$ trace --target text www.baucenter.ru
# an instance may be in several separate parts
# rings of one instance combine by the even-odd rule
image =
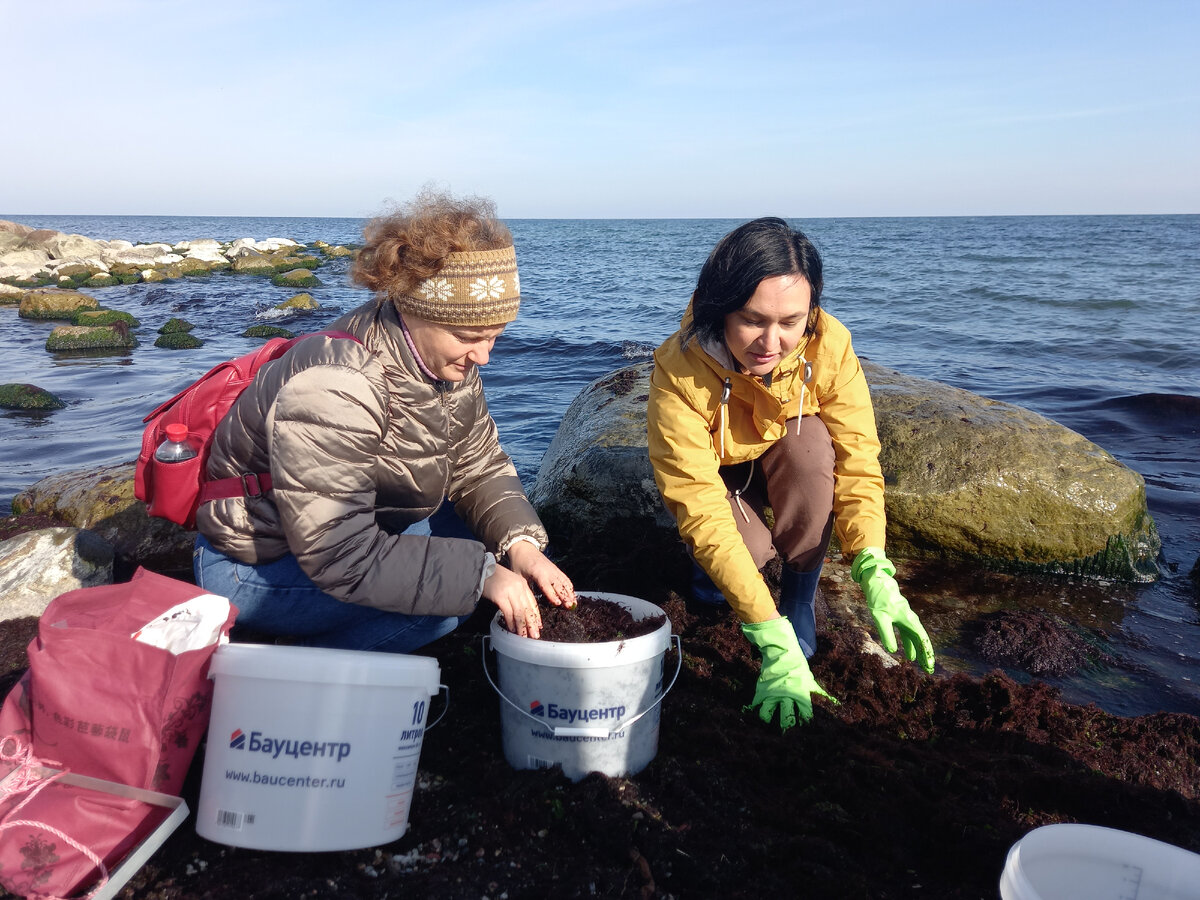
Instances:
[[[346,784],[346,778],[331,778],[307,776],[291,776],[264,774],[255,770],[248,772],[232,769],[227,769],[225,775],[227,780],[252,784],[297,788],[334,789],[344,788]]]

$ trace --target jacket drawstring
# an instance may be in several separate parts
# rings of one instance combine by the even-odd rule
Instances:
[[[719,460],[724,458],[725,454],[724,435],[726,423],[727,409],[732,389],[731,378],[726,376],[720,400],[718,418],[718,440]],[[739,496],[749,487],[754,469],[752,460],[749,473],[745,484],[739,489],[733,491],[733,497],[736,505],[744,520],[748,523],[750,521]]]
[[[725,454],[724,437],[727,408],[731,393],[731,378],[726,377],[724,383],[719,406],[718,438],[719,460],[724,458]]]
[[[748,469],[749,469],[746,481],[742,487],[733,491],[733,498],[738,509],[746,523],[749,524],[750,520],[748,515],[741,501],[741,494],[749,487],[754,471],[754,460],[750,460]]]
[[[796,435],[799,436],[801,420],[803,417],[804,404],[807,384],[811,382],[813,375],[812,365],[801,355],[800,360],[803,370],[800,393],[799,412],[798,410]]]

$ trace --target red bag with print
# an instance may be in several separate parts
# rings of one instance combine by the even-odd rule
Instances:
[[[37,635],[28,647],[29,670],[9,695],[0,714],[0,737],[25,735],[35,757],[55,760],[69,772],[177,796],[208,722],[212,692],[207,666],[218,644],[225,641],[238,611],[225,598],[206,593],[202,588],[139,568],[130,582],[67,591],[49,604],[39,620]]]

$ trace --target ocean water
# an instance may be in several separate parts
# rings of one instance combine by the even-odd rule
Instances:
[[[1110,587],[1121,611],[1107,624],[1116,649],[1140,668],[1135,677],[1094,675],[1062,682],[1066,697],[1130,715],[1159,709],[1200,713],[1200,597],[1188,576],[1200,552],[1200,216],[1041,217],[793,219],[821,250],[826,266],[825,306],[852,330],[856,352],[883,365],[1030,408],[1087,436],[1145,477],[1149,505],[1163,540],[1161,581],[1152,585]],[[512,220],[524,289],[521,316],[503,335],[483,376],[502,439],[528,485],[564,411],[583,386],[619,367],[645,358],[674,330],[707,252],[738,220]],[[297,331],[316,330],[368,297],[349,283],[346,260],[317,270],[324,286],[310,290],[323,309],[302,319],[272,319],[271,307],[295,292],[255,277],[223,275],[152,285],[121,286],[91,291],[103,305],[129,311],[143,321],[140,346],[126,355],[56,356],[43,349],[51,324],[20,320],[15,308],[0,308],[0,341],[10,373],[0,380],[33,382],[63,397],[68,408],[49,414],[0,412],[0,512],[8,512],[14,494],[51,473],[132,459],[137,454],[143,414],[215,364],[258,343],[238,336],[248,325],[271,321]],[[302,242],[354,243],[361,240],[361,219],[35,216],[0,214],[0,218],[97,238],[139,241],[289,237]],[[207,344],[198,350],[175,352],[153,348],[156,327],[172,315],[187,318]]]

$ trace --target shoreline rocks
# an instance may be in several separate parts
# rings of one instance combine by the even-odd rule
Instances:
[[[220,270],[273,277],[287,275],[300,287],[320,283],[310,272],[305,277],[293,272],[318,268],[332,259],[355,256],[358,250],[317,241],[311,250],[293,239],[273,237],[262,240],[243,237],[227,243],[210,238],[180,241],[173,244],[158,242],[136,244],[123,240],[99,240],[0,220],[0,303],[15,303],[13,290],[53,287],[105,287],[124,283],[155,282],[184,277],[203,277]]]

